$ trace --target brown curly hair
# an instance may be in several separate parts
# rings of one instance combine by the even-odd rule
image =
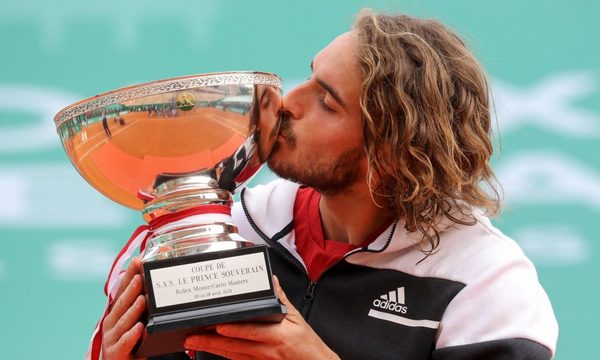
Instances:
[[[489,163],[492,152],[492,130],[489,102],[490,94],[487,80],[480,66],[463,42],[452,30],[435,20],[423,20],[404,15],[377,14],[368,9],[360,12],[353,27],[359,38],[359,61],[363,77],[361,102],[365,146],[369,164],[368,181],[372,192],[385,201],[384,207],[393,210],[409,232],[418,231],[423,234],[421,249],[427,255],[432,253],[438,245],[441,220],[445,218],[459,224],[475,224],[471,207],[483,208],[490,216],[499,213],[499,194],[495,177]]]

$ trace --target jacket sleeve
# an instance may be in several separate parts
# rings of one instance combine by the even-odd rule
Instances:
[[[493,256],[503,260],[494,262],[485,262],[486,254],[480,253],[475,262],[481,261],[486,266],[481,266],[471,263],[463,266],[474,266],[479,271],[454,298],[444,312],[437,335],[436,348],[433,353],[433,359],[443,360],[460,359],[551,359],[554,355],[558,332],[558,326],[549,300],[538,280],[534,265],[521,253],[514,252]]]
[[[552,358],[552,352],[546,347],[536,342],[524,339],[505,339],[499,340],[488,341],[465,345],[447,347],[434,350],[432,360],[457,360],[461,359],[484,360],[547,360]]]

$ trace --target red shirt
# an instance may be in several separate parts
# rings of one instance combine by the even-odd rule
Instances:
[[[309,278],[313,281],[317,281],[320,276],[330,267],[343,258],[346,253],[357,248],[366,246],[376,238],[387,226],[383,227],[370,239],[360,245],[353,245],[346,242],[339,241],[324,238],[321,216],[320,217],[319,206],[320,195],[316,190],[306,187],[300,187],[297,193],[294,205],[294,227],[297,251],[305,263]]]

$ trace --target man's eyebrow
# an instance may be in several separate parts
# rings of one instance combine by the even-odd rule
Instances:
[[[339,94],[333,87],[322,80],[318,79],[316,79],[317,83],[327,91],[342,107],[346,106],[345,102],[342,100]]]
[[[317,83],[327,91],[342,107],[345,107],[346,105],[337,91],[330,85],[324,81],[320,79],[316,78]],[[313,71],[313,65],[314,59],[310,64],[311,71]]]

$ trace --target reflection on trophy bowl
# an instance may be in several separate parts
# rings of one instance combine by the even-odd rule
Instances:
[[[145,206],[144,194],[149,196],[161,178],[170,175],[211,173],[222,170],[226,160],[232,160],[237,167],[229,170],[241,170],[239,162],[244,159],[248,162],[259,160],[252,143],[245,150],[253,153],[236,154],[237,158],[230,158],[249,137],[260,138],[261,151],[265,154],[269,153],[276,134],[277,118],[275,114],[281,105],[281,80],[274,74],[251,72],[233,72],[199,75],[158,81],[129,87],[99,95],[74,104],[60,111],[54,119],[64,147],[71,161],[83,177],[100,192],[117,202],[134,209],[142,210]],[[233,173],[221,174],[220,188],[233,192],[238,184],[231,183]]]
[[[275,297],[266,247],[252,244],[240,237],[230,219],[233,192],[244,186],[259,169],[270,153],[277,137],[281,104],[281,80],[274,74],[255,72],[227,72],[168,79],[129,87],[99,95],[74,104],[60,111],[54,119],[66,153],[77,170],[98,192],[123,205],[141,211],[151,230],[141,247],[148,311],[146,333],[138,349],[137,356],[149,356],[182,350],[184,337],[218,323],[237,321],[278,321],[285,315],[285,309]]]

